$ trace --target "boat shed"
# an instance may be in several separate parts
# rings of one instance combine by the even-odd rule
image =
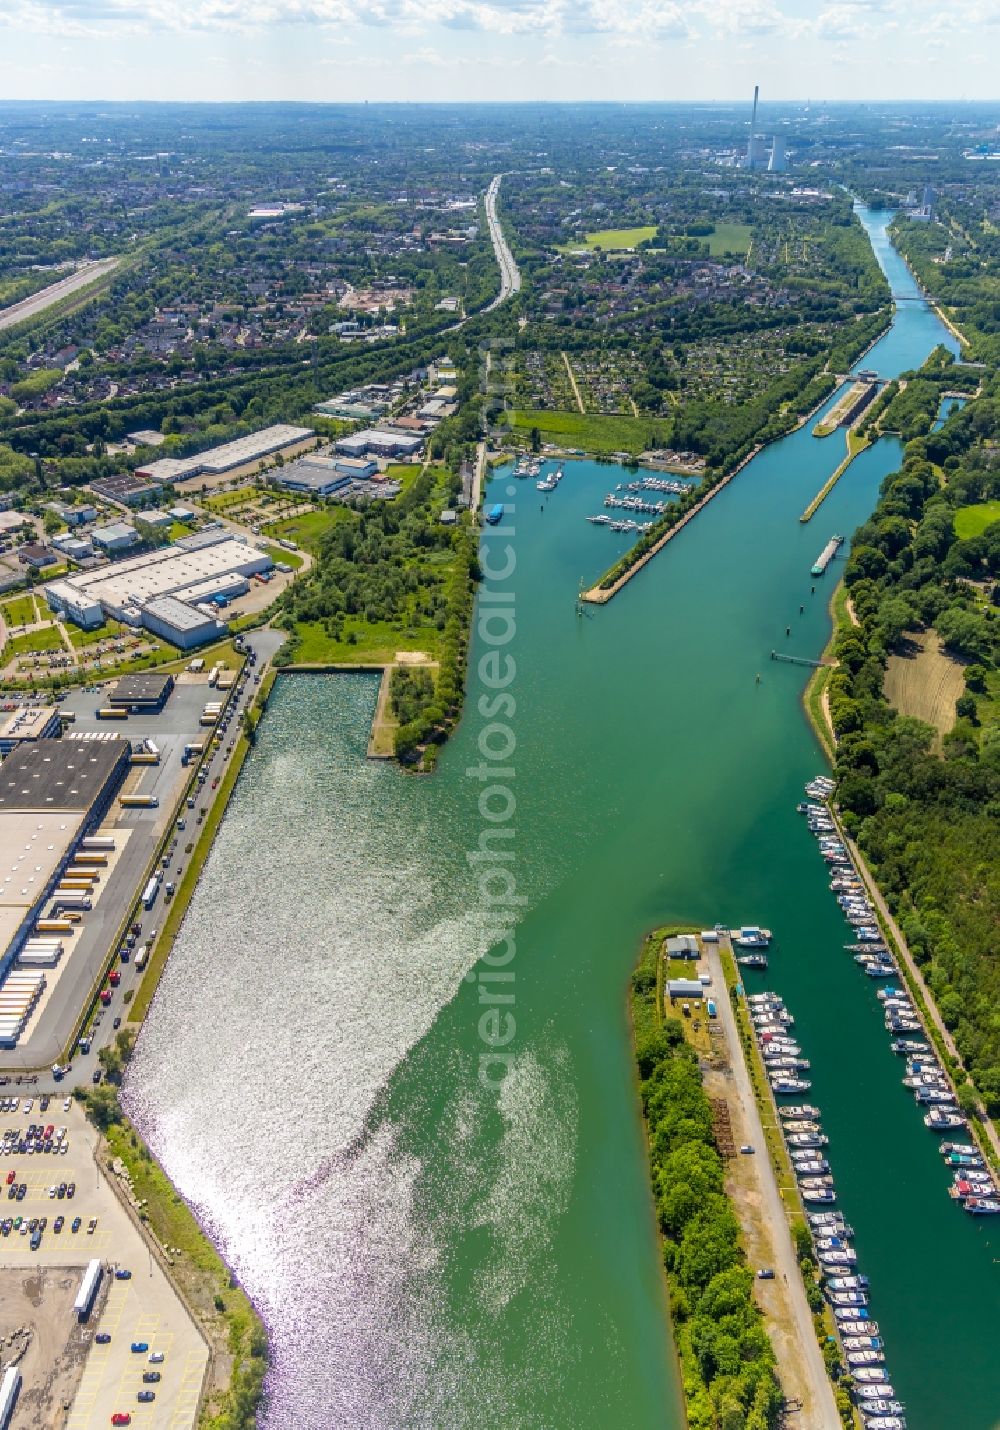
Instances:
[[[700,951],[696,936],[692,934],[686,934],[673,937],[668,937],[665,943],[666,951],[669,957],[695,959],[699,957]]]
[[[682,998],[700,999],[704,996],[705,988],[698,980],[682,978],[667,980],[667,993],[671,1000]]]

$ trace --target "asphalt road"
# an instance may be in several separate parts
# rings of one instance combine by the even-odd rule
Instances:
[[[812,1317],[796,1257],[785,1210],[767,1148],[758,1108],[740,1040],[735,1016],[728,993],[718,946],[706,943],[705,950],[714,987],[721,991],[716,1005],[729,1050],[729,1062],[743,1120],[757,1153],[752,1159],[757,1178],[761,1209],[769,1230],[773,1253],[773,1269],[782,1282],[794,1321],[797,1344],[795,1355],[800,1373],[808,1387],[809,1402],[807,1424],[810,1430],[837,1430],[842,1425],[821,1351],[814,1331]]]
[[[500,292],[484,311],[491,311],[506,301],[521,288],[521,275],[503,233],[496,207],[502,175],[496,175],[490,183],[485,198],[485,205],[490,234],[501,275],[501,285]]]
[[[0,331],[36,316],[52,305],[91,283],[118,265],[120,259],[112,258],[85,265],[53,284],[9,307],[0,311]]]

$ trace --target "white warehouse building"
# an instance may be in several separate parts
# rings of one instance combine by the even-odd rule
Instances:
[[[189,544],[187,540],[94,570],[76,572],[43,588],[51,610],[86,628],[94,628],[111,618],[136,627],[143,627],[184,648],[218,636],[225,627],[213,614],[209,619],[197,606],[212,602],[217,595],[228,600],[248,590],[248,577],[272,567],[271,557],[220,528],[214,541],[206,541],[204,532]],[[181,619],[182,609],[192,614]]]

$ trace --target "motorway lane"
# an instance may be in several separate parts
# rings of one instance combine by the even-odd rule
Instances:
[[[501,275],[501,285],[500,292],[484,311],[491,311],[509,299],[521,286],[521,275],[503,233],[496,206],[502,175],[496,175],[491,182],[485,197],[485,206],[490,234]]]
[[[9,307],[0,311],[0,331],[37,316],[47,308],[88,285],[119,265],[120,259],[112,258],[86,265],[53,284]]]

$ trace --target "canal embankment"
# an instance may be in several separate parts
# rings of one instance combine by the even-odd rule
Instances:
[[[686,526],[762,452],[806,426],[830,399],[831,390],[828,386],[808,411],[800,415],[790,430],[768,442],[756,444],[746,456],[699,497],[694,504],[686,509],[672,508],[650,526],[654,529],[645,536],[652,544],[645,547],[642,537],[617,565],[624,568],[618,576],[609,581],[610,572],[606,572],[595,585],[580,594],[580,600],[592,604],[605,605]],[[666,528],[660,536],[656,534],[661,525]],[[884,337],[884,332],[873,341],[873,345]],[[831,374],[829,380],[835,384],[835,380]]]
[[[805,509],[799,519],[802,524],[809,522],[829,495],[856,457],[870,445],[870,438],[850,429],[846,432],[847,454]]]

